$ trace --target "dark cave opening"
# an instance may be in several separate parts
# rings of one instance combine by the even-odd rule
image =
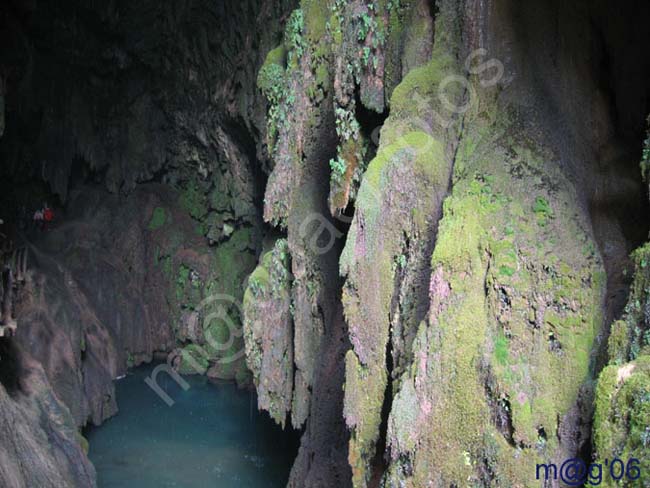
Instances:
[[[387,106],[384,111],[380,113],[365,107],[361,101],[359,89],[355,89],[355,97],[356,119],[359,123],[362,135],[368,141],[369,151],[365,159],[369,161],[373,159],[378,149],[380,138],[380,131],[389,115],[389,109]]]

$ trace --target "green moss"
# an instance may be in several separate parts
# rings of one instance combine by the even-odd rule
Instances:
[[[89,444],[88,440],[84,437],[82,433],[78,432],[77,433],[77,441],[83,451],[87,456],[89,452]]]
[[[230,294],[234,297],[241,298],[243,294],[243,284],[247,275],[254,269],[255,263],[255,256],[250,252],[241,249],[243,244],[252,245],[248,239],[252,236],[247,229],[240,229],[235,231],[230,239],[216,249],[214,256],[214,267],[219,270],[219,284],[222,293]]]
[[[162,270],[165,277],[171,279],[173,274],[173,262],[171,257],[169,256],[165,256],[162,260]]]
[[[352,469],[354,486],[365,486],[370,476],[367,468],[372,460],[375,450],[375,445],[379,437],[380,431],[381,413],[383,389],[387,381],[385,368],[377,368],[370,370],[362,366],[353,351],[348,351],[346,358],[346,373],[344,415],[349,425],[354,423],[354,429],[351,437],[348,461]]]
[[[190,280],[191,273],[191,269],[184,264],[181,264],[178,270],[175,283],[175,298],[178,307],[191,309],[192,311],[202,299],[201,292],[201,284],[199,280]]]
[[[495,344],[495,358],[498,363],[503,366],[507,365],[509,361],[509,350],[508,341],[504,334],[498,334]]]
[[[156,230],[164,226],[166,222],[166,213],[165,209],[161,207],[154,208],[154,210],[150,221],[148,226],[149,230]]]
[[[260,298],[264,295],[269,295],[269,298],[278,298],[284,295],[290,283],[290,256],[287,241],[286,239],[278,239],[275,243],[273,248],[261,257],[260,263],[248,279],[248,285],[244,298],[245,308],[248,306],[254,306],[255,298]]]
[[[392,164],[398,165],[403,163],[403,158],[412,158],[417,172],[426,177],[433,184],[440,184],[446,167],[446,161],[442,144],[430,135],[420,131],[407,132],[404,136],[396,138],[396,142],[382,148],[370,163],[364,175],[364,183],[361,188],[358,197],[358,206],[365,208],[366,219],[369,219],[371,227],[379,215],[381,201],[379,197],[384,186],[383,178],[386,178],[387,169]]]
[[[209,367],[209,362],[206,351],[203,347],[196,345],[187,345],[181,352],[181,363],[179,367],[179,372],[182,374],[205,374]]]
[[[229,242],[229,247],[238,251],[243,251],[254,248],[254,244],[253,235],[250,228],[241,228],[235,230],[231,236]]]
[[[252,373],[254,382],[258,390],[259,398],[258,406],[266,410],[277,423],[284,426],[292,397],[291,384],[294,373],[293,353],[291,341],[290,294],[291,284],[289,250],[286,239],[279,239],[274,242],[273,248],[262,256],[258,266],[249,278],[244,298],[244,318],[243,333],[246,352],[246,361]]]
[[[184,264],[180,266],[177,280],[177,284],[178,284],[183,287],[187,285],[189,278],[190,273],[190,269],[186,266]]]
[[[320,87],[328,86],[330,82],[330,71],[325,63],[320,63],[316,70],[316,81],[317,85],[322,86]]]
[[[475,255],[482,248],[485,234],[481,227],[480,211],[483,207],[478,196],[469,196],[463,200],[447,199],[444,204],[445,217],[440,224],[440,234],[433,258],[434,263],[444,263],[448,269],[461,271],[475,263]]]
[[[438,88],[440,84],[455,68],[456,64],[453,58],[448,55],[442,55],[433,58],[428,64],[410,71],[403,80],[395,89],[391,98],[391,113],[411,113],[415,111],[415,116],[425,116],[427,113],[419,113],[423,110],[430,110],[432,101],[438,97]],[[452,101],[460,95],[461,88],[458,83],[448,84],[447,99]],[[424,104],[414,104],[416,95],[428,102]]]
[[[264,66],[268,66],[274,64],[279,66],[284,67],[286,62],[286,51],[283,45],[279,45],[268,53],[265,59]]]
[[[650,243],[647,243],[632,254],[632,258],[634,262],[634,277],[625,311],[621,321],[615,323],[612,328],[612,336],[609,341],[610,360],[619,363],[634,359],[641,355],[650,354],[650,303]]]
[[[516,270],[508,266],[504,265],[499,268],[499,273],[504,276],[508,277],[512,277],[515,274]]]
[[[608,342],[608,352],[610,360],[614,364],[620,365],[628,361],[629,355],[630,338],[629,335],[628,324],[622,320],[618,320],[612,324],[610,335]]]
[[[216,188],[212,190],[209,197],[210,207],[215,210],[223,211],[229,208],[231,203],[231,199],[227,191],[220,188]]]
[[[230,324],[235,323],[236,318],[228,317],[226,320],[214,318],[209,323],[204,333],[207,341],[208,346],[205,347],[213,356],[220,352],[222,352],[224,348],[222,346],[228,343],[231,338],[232,333]]]
[[[203,236],[206,235],[207,231],[207,227],[204,224],[200,223],[196,225],[195,224],[194,231],[195,235],[199,236]]]
[[[182,191],[179,200],[180,206],[191,215],[194,219],[199,220],[203,219],[208,213],[206,197],[195,182],[191,181],[187,185]]]
[[[279,46],[268,53],[266,60],[259,72],[257,80],[257,85],[262,92],[266,97],[270,103],[279,103],[282,97],[285,82],[285,71],[284,67],[286,52],[283,46]]]
[[[330,8],[331,15],[327,23],[327,27],[333,42],[334,46],[337,48],[341,46],[343,42],[342,19],[340,13],[333,8],[334,2]]]
[[[455,69],[454,56],[442,54],[421,70],[412,70],[391,95],[391,114],[382,129],[380,149],[363,175],[356,201],[356,219],[362,219],[363,226],[352,225],[340,262],[341,273],[348,277],[343,299],[345,311],[355,346],[346,359],[346,385],[344,415],[352,433],[349,454],[354,486],[366,486],[370,479],[381,420],[381,407],[386,389],[385,353],[391,325],[388,319],[391,315],[390,304],[398,302],[395,288],[397,271],[406,240],[418,244],[430,225],[438,197],[448,188],[451,165],[445,134],[437,125],[428,126],[426,122],[433,119],[432,108],[436,105],[438,84]],[[344,32],[344,38],[352,34],[363,40],[358,51],[362,57],[365,52],[368,65],[360,70],[350,69],[354,73],[371,69],[374,53],[371,40],[386,34],[383,7],[373,2],[373,13],[357,11],[352,31]],[[394,439],[406,450],[415,445],[414,432],[433,431],[432,425],[409,426],[405,419],[418,419],[412,390],[407,389],[393,401],[392,426]],[[405,309],[399,325],[409,330],[420,322]],[[374,104],[373,90],[361,95],[361,102],[368,107]],[[405,193],[414,204],[405,209],[399,203]],[[418,255],[407,267],[420,265]],[[405,386],[411,378],[398,382]],[[428,463],[431,459],[425,454],[422,458]],[[419,486],[417,479],[412,486]],[[454,93],[456,86],[449,87]],[[451,101],[456,93],[449,95]],[[418,444],[418,449],[427,449]]]
[[[518,460],[513,462],[514,450],[506,443],[490,453],[508,483],[525,485],[536,463],[557,450],[556,419],[569,411],[576,399],[580,386],[589,376],[590,354],[600,321],[600,298],[604,287],[599,266],[583,256],[574,236],[583,234],[573,206],[571,188],[564,187],[554,195],[553,208],[568,208],[561,218],[551,219],[551,203],[538,200],[529,191],[530,180],[513,178],[508,167],[507,151],[498,126],[486,131],[481,126],[466,124],[469,140],[458,147],[452,194],[445,201],[431,264],[433,270],[441,269],[451,291],[428,337],[414,345],[414,356],[426,353],[436,364],[428,374],[432,398],[443,398],[431,414],[431,422],[419,429],[437,433],[434,437],[420,436],[420,442],[426,442],[426,458],[429,465],[435,465],[445,483],[462,484],[476,475],[476,465],[484,459],[483,435],[490,406],[485,400],[483,364],[489,363],[495,391],[509,399],[516,445],[537,447],[517,454]],[[542,330],[538,332],[533,324],[542,319],[535,296],[542,296],[545,306]],[[426,482],[426,465],[420,461],[413,478]],[[548,176],[561,187],[563,178],[547,169]],[[533,151],[527,156],[536,168],[544,166],[532,160],[543,157]],[[484,343],[494,343],[492,355],[484,356]],[[549,439],[540,445],[538,433],[541,426]],[[549,220],[544,228],[537,225],[538,213]],[[561,351],[552,348],[552,344],[561,344]]]
[[[288,121],[288,114],[293,103],[294,95],[290,87],[291,82],[285,68],[285,59],[291,60],[295,61],[293,53],[288,53],[284,46],[279,46],[267,54],[265,62],[260,70],[257,80],[258,86],[269,102],[269,107],[267,115],[267,143],[271,153],[273,153],[277,136],[280,129]]]
[[[546,225],[548,219],[553,218],[553,212],[548,202],[545,198],[541,197],[536,197],[533,207],[533,211],[537,216],[539,225],[543,226]]]
[[[418,422],[417,418],[418,414],[420,402],[413,382],[408,380],[403,383],[399,394],[396,398],[392,408],[392,412],[389,420],[391,436],[395,438],[400,444],[400,448],[407,452],[414,452],[417,447],[416,441],[417,439],[416,431]]]
[[[301,0],[301,8],[304,13],[305,33],[307,38],[312,45],[315,45],[324,39],[326,32],[326,27],[329,15],[328,3],[318,0]]]
[[[640,460],[639,468],[643,474],[650,472],[650,356],[644,356],[633,362],[620,366],[613,365],[604,369],[600,376],[596,393],[596,409],[594,419],[594,441],[599,461],[603,463],[605,459],[619,458],[626,461],[633,458]],[[615,486],[609,479],[607,486]]]

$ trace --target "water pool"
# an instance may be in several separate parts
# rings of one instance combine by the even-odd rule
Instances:
[[[240,390],[229,384],[213,384],[207,378],[197,376],[183,377],[190,387],[186,392],[170,376],[163,374],[158,375],[158,384],[176,402],[170,407],[144,382],[155,366],[145,366],[137,369],[115,384],[120,413],[99,427],[90,429],[86,434],[90,445],[89,457],[97,468],[99,488],[155,488],[170,487],[195,488],[264,487],[273,488],[286,486],[292,462],[297,452],[297,440],[295,435],[283,433],[266,414],[257,412],[255,393]]]

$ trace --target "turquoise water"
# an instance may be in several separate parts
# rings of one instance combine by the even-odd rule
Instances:
[[[153,365],[137,369],[116,384],[117,396],[120,413],[99,427],[86,432],[90,445],[89,457],[97,469],[99,488],[152,488],[175,487],[189,488],[270,487],[285,487],[292,463],[298,450],[295,436],[284,433],[264,414],[257,412],[255,395],[229,384],[213,384],[205,377],[183,377],[191,386],[186,392],[167,374],[158,375],[158,384],[175,403],[170,408],[143,380],[153,372]]]

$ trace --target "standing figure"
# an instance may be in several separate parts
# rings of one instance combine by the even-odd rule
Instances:
[[[43,218],[43,230],[46,230],[49,223],[50,224],[54,219],[54,213],[52,209],[46,203],[44,207],[42,212]]]

